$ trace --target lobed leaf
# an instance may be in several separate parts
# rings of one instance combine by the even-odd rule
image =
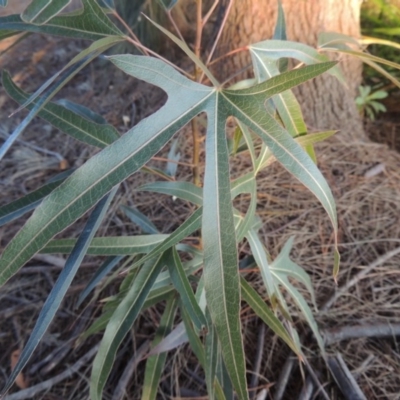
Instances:
[[[121,182],[140,168],[161,148],[171,139],[174,133],[201,111],[212,92],[209,88],[194,83],[179,74],[171,67],[159,60],[153,58],[140,56],[117,56],[111,59],[129,70],[139,78],[157,84],[166,89],[170,97],[165,106],[153,114],[151,118],[144,119],[123,136],[90,159],[47,197],[37,209],[25,225],[7,247],[0,258],[0,285],[4,284],[19,268],[37,252],[56,234],[71,224],[91,207],[114,186]],[[174,100],[183,98],[187,99],[184,103]]]
[[[47,23],[42,25],[38,25],[24,22],[22,18],[18,15],[13,15],[0,17],[0,23],[1,29],[20,31],[26,31],[61,36],[93,40],[97,40],[106,36],[124,36],[122,32],[115,26],[95,0],[82,0],[83,6],[81,13],[73,13],[72,15],[55,17]]]

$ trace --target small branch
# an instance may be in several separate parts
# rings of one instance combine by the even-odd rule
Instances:
[[[124,20],[117,12],[117,11],[111,8],[109,9],[113,12],[112,13],[120,22],[125,28],[134,41],[140,43],[140,41],[136,35],[129,26]],[[148,55],[147,50],[148,49],[144,46],[140,47],[142,48],[138,48],[146,55]]]
[[[393,337],[400,336],[400,324],[380,323],[374,323],[367,325],[347,326],[324,331],[322,333],[324,340],[327,345],[339,342],[346,340],[358,338],[372,338]]]
[[[169,20],[173,26],[177,34],[182,42],[186,43],[184,38],[172,15],[170,10],[169,9],[166,13],[168,17]]]
[[[87,364],[88,361],[94,357],[98,350],[101,344],[95,346],[81,358],[73,365],[62,373],[52,378],[38,384],[29,388],[7,396],[1,399],[4,400],[20,400],[31,399],[35,396],[44,391],[51,389],[55,385],[70,377],[80,369]]]
[[[219,2],[219,0],[215,0],[213,4],[203,19],[202,23],[202,27],[204,27],[208,21],[215,9]]]
[[[207,65],[208,67],[218,62],[227,57],[243,51],[247,51],[248,50],[248,46],[243,46],[245,47],[237,48],[215,59]]]
[[[314,386],[314,384],[311,378],[309,377],[307,377],[303,385],[303,387],[300,394],[298,398],[300,400],[309,400],[313,398]]]
[[[330,371],[346,400],[366,400],[365,396],[362,392],[356,381],[345,363],[341,355],[337,354],[336,356],[330,357],[327,358],[327,364]]]
[[[336,291],[332,297],[321,307],[320,311],[325,311],[329,310],[336,300],[342,295],[346,292],[352,287],[356,285],[359,281],[366,277],[371,271],[387,261],[400,253],[400,247],[393,250],[386,253],[377,259],[367,267],[358,273],[350,280],[344,285]]]
[[[202,13],[202,0],[196,0],[196,4],[197,8],[196,13],[196,33],[195,48],[195,52],[196,56],[200,58],[201,47],[202,35],[203,26]],[[196,64],[195,68],[197,69],[196,73],[196,78],[199,78],[199,69]]]
[[[192,165],[193,165],[192,169],[193,175],[193,182],[196,186],[200,187],[201,185],[200,172],[199,166],[200,162],[200,150],[201,138],[196,118],[193,118],[191,122],[192,131],[193,147]]]
[[[261,364],[263,359],[263,352],[265,340],[265,335],[266,325],[262,322],[258,334],[257,347],[256,356],[254,362],[254,369],[251,381],[249,388],[254,389],[258,386],[260,373]],[[256,391],[255,390],[251,392],[250,397],[252,399],[254,399],[256,395]]]
[[[213,46],[207,59],[206,65],[208,65],[212,58],[219,40],[221,36],[223,29],[225,25],[230,12],[231,8],[233,4],[233,0],[229,0],[229,3],[227,9],[220,27],[216,38],[213,44]]]
[[[284,365],[280,373],[276,386],[276,390],[274,394],[274,399],[277,400],[282,400],[283,397],[291,374],[294,366],[295,364],[296,358],[289,356],[286,360]]]
[[[157,58],[163,61],[186,76],[190,79],[192,80],[194,79],[192,75],[191,75],[187,72],[165,58],[160,55],[156,52],[155,52],[138,42],[127,36],[126,40],[130,42],[135,46],[140,49],[146,49],[147,53],[152,55]]]

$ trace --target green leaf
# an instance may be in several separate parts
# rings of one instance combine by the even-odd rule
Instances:
[[[100,115],[94,112],[88,108],[82,105],[73,102],[66,99],[60,99],[55,103],[62,106],[69,110],[74,112],[74,113],[79,115],[86,119],[96,123],[97,124],[104,125],[108,124],[106,120]],[[117,130],[114,128],[116,134],[117,132],[117,137],[119,137]]]
[[[79,61],[70,66],[67,70],[63,69],[63,74],[56,74],[53,78],[49,80],[22,105],[19,109],[20,109],[26,106],[34,100],[42,90],[52,83],[51,89],[47,91],[47,93],[37,101],[29,113],[3,144],[0,149],[0,160],[1,160],[14,142],[25,129],[41,108],[74,76],[91,61],[105,50],[120,40],[120,38],[114,38],[105,38],[105,42],[104,46],[99,46],[97,51],[92,52],[87,56],[81,59],[82,52],[75,58],[79,58]],[[54,81],[54,77],[58,77],[58,79]]]
[[[294,352],[300,356],[302,355],[301,349],[297,347],[295,343],[281,322],[274,314],[259,295],[242,276],[241,278],[241,292],[243,300],[248,304],[257,315],[257,316],[263,320],[265,324],[279,336]]]
[[[183,344],[187,343],[189,339],[188,338],[185,326],[182,320],[162,341],[161,341],[149,352],[149,356],[165,353],[169,351],[177,348]]]
[[[124,40],[124,38],[120,36],[109,36],[98,40],[72,58],[62,69],[55,74],[37,89],[36,92],[31,95],[28,100],[23,103],[14,113],[24,108],[36,99],[36,98],[47,90],[46,94],[44,97],[45,101],[39,109],[45,105],[70,79],[85,66],[104,51],[116,44]],[[46,90],[50,87],[52,89]]]
[[[168,270],[172,281],[181,298],[182,305],[188,313],[192,322],[198,331],[201,332],[207,327],[207,322],[205,317],[197,302],[185,272],[179,256],[175,248],[173,248],[167,251],[167,260]]]
[[[245,375],[245,363],[241,332],[240,315],[240,292],[236,241],[230,187],[228,150],[225,135],[220,135],[225,129],[225,122],[226,116],[219,112],[220,103],[216,100],[208,104],[208,124],[206,140],[206,160],[204,184],[204,195],[202,234],[204,245],[204,276],[207,304],[221,344],[223,356],[239,399],[248,399]]]
[[[72,0],[33,0],[23,12],[21,15],[21,19],[25,22],[40,25],[44,24],[64,9]]]
[[[201,206],[203,201],[202,189],[193,184],[189,182],[154,182],[152,183],[144,184],[137,189],[137,191],[147,191],[166,194],[172,196],[188,201],[196,205]]]
[[[121,205],[120,208],[131,221],[140,227],[144,234],[158,234],[159,232],[152,222],[143,214],[136,209]]]
[[[157,395],[157,391],[165,363],[167,354],[165,353],[160,353],[149,357],[146,362],[145,373],[141,399],[144,400],[155,400]],[[155,336],[152,342],[152,349],[163,340],[170,332],[172,328],[177,307],[177,300],[175,296],[167,302],[165,309]]]
[[[276,95],[272,99],[285,127],[292,136],[297,136],[306,132],[307,130],[299,103],[291,91],[286,91]],[[279,71],[274,60],[272,62],[264,57],[260,57],[259,53],[251,53],[255,72],[259,83],[279,74]]]
[[[118,188],[116,187],[106,196],[97,205],[90,216],[86,225],[57,280],[51,292],[47,298],[39,315],[32,333],[19,358],[17,363],[0,394],[0,397],[4,396],[11,387],[18,375],[29,360],[53,319],[86,253],[90,242],[98,229]]]
[[[304,148],[310,145],[314,145],[314,144],[325,140],[336,133],[338,131],[324,131],[322,132],[308,133],[308,134],[297,137],[294,140],[300,145]],[[257,171],[260,171],[270,164],[276,160],[275,155],[274,157],[272,153],[266,146],[264,150],[260,155],[259,159],[257,161]]]
[[[80,294],[77,303],[75,307],[78,308],[90,293],[101,280],[123,259],[123,256],[114,256],[112,257],[108,257],[106,261],[99,267],[84,289]]]
[[[385,65],[396,69],[400,69],[400,64],[386,59],[369,54],[364,52],[352,50],[340,50],[333,48],[324,48],[325,51],[331,51],[339,53],[346,54],[359,58],[361,61],[366,62],[366,60]]]
[[[215,328],[211,322],[211,319],[207,311],[209,321],[208,326],[208,331],[205,340],[205,370],[207,390],[209,398],[211,400],[215,398],[215,385],[216,372],[218,356],[218,339],[217,334]]]
[[[271,267],[274,271],[274,273],[281,273],[290,276],[303,284],[307,289],[311,295],[314,306],[317,308],[316,303],[315,297],[310,277],[305,271],[304,269],[299,266],[290,259],[290,252],[293,246],[294,236],[288,239],[278,256],[273,262]]]
[[[4,225],[18,218],[37,207],[46,196],[50,193],[64,181],[66,177],[70,175],[73,171],[69,170],[62,173],[58,175],[52,180],[43,186],[36,190],[10,203],[0,207],[0,226]]]
[[[162,61],[149,57],[124,55],[111,58],[111,60],[137,77],[165,89],[170,96],[165,106],[153,114],[151,118],[146,118],[117,140],[90,159],[49,195],[36,210],[29,220],[4,251],[0,260],[0,285],[4,284],[18,269],[46,244],[53,236],[71,224],[82,215],[114,186],[121,182],[140,168],[171,139],[175,132],[183,126],[202,110],[207,100],[213,93],[211,89],[188,80]],[[176,99],[186,98],[185,102]]]
[[[217,368],[216,372],[218,380],[218,382],[222,388],[223,392],[223,399],[230,400],[235,400],[232,383],[230,378],[224,361],[221,352],[221,346],[218,342],[218,353]],[[217,383],[217,387],[219,386]],[[217,395],[217,390],[216,393]]]
[[[55,17],[46,24],[42,25],[30,24],[23,21],[19,15],[15,15],[0,17],[0,25],[2,29],[33,32],[84,39],[97,40],[106,36],[124,36],[122,32],[116,27],[106,15],[102,9],[95,0],[82,0],[84,8],[80,14],[75,13],[72,15]]]
[[[196,56],[194,52],[190,49],[188,45],[181,40],[166,29],[161,26],[154,21],[148,18],[149,21],[167,36],[182,49],[185,54],[192,60],[199,69],[203,71],[205,75],[209,78],[210,82],[216,87],[220,86],[219,82],[215,78],[206,66],[201,60],[200,58]]]
[[[0,41],[5,39],[16,35],[20,33],[19,31],[11,30],[5,30],[1,29],[0,32]],[[5,50],[4,51],[0,53],[1,56]],[[13,44],[10,44],[10,48],[12,45]]]
[[[203,265],[203,257],[199,255],[190,260],[183,263],[183,272],[185,276],[190,276],[196,273]],[[167,270],[160,273],[155,283],[152,288],[152,292],[153,291],[157,290],[163,287],[172,285],[173,282],[170,275],[169,270]],[[180,250],[181,246],[177,245],[177,250]],[[134,269],[134,266],[130,267]]]
[[[337,248],[337,220],[335,203],[330,189],[325,179],[312,160],[277,121],[268,114],[256,98],[261,95],[263,89],[265,93],[270,93],[272,88],[268,88],[268,82],[273,81],[273,88],[280,86],[283,91],[299,83],[304,79],[309,79],[312,75],[316,76],[332,64],[324,63],[325,64],[306,67],[312,69],[305,71],[297,70],[282,74],[252,88],[240,90],[239,96],[232,91],[225,91],[221,93],[226,101],[225,106],[233,116],[239,119],[256,133],[261,138],[278,160],[287,170],[304,184],[319,200],[327,212],[335,231],[336,248],[335,253],[335,271],[337,270],[339,259]],[[250,91],[253,95],[245,95]],[[314,66],[318,68],[313,71]]]
[[[124,299],[119,305],[112,316],[108,324],[101,343],[100,347],[93,364],[90,386],[90,396],[92,400],[101,400],[102,396],[102,391],[109,375],[119,346],[124,338],[131,328],[136,318],[141,311],[148,294],[158,275],[161,270],[165,265],[165,259],[161,255],[158,259],[154,259],[144,264]]]
[[[248,231],[246,237],[250,246],[252,254],[260,270],[263,281],[270,299],[275,297],[276,288],[274,282],[270,269],[265,250],[263,245],[255,230],[253,229]]]
[[[47,103],[38,113],[39,116],[47,121],[60,130],[76,139],[88,144],[103,148],[118,139],[119,135],[115,128],[110,125],[95,123],[81,116],[75,112],[61,105],[52,103]],[[28,94],[24,92],[15,85],[7,71],[3,71],[2,78],[3,85],[8,95],[16,101],[21,104],[29,98]],[[27,106],[30,110],[41,100],[36,100],[35,102]]]
[[[287,40],[286,29],[286,24],[284,12],[281,0],[278,0],[278,9],[277,22],[274,30],[273,39],[276,40]]]
[[[357,47],[359,47],[360,43],[357,39],[353,37],[342,33],[332,32],[323,32],[318,35],[318,48],[330,47],[343,48],[349,49],[348,43]]]
[[[181,305],[180,309],[186,332],[191,348],[196,356],[198,360],[200,365],[204,368],[206,363],[204,347],[193,326],[191,319],[185,307]]]
[[[197,230],[200,229],[201,225],[202,208],[199,208],[178,228],[161,243],[150,251],[149,253],[136,263],[133,266],[133,267],[140,264],[157,255],[164,252],[173,246],[177,244],[182,240]]]
[[[130,255],[140,253],[147,253],[154,249],[158,244],[162,243],[169,236],[162,234],[157,234],[153,235],[120,236],[116,237],[101,237],[93,239],[87,251],[87,254],[92,255]],[[60,253],[61,254],[69,254],[72,250],[76,243],[76,239],[56,239],[58,240],[53,240],[41,250],[41,253],[46,254]]]
[[[269,98],[286,90],[290,89],[327,71],[336,65],[338,62],[324,62],[307,66],[283,73],[278,76],[275,76],[261,83],[255,85],[251,87],[237,90],[230,90],[230,89],[221,91],[222,97],[235,98],[238,103],[246,101],[250,96],[255,100],[260,101],[260,103],[264,103]]]
[[[250,53],[257,53],[260,55],[272,60],[278,60],[282,58],[291,58],[296,59],[308,65],[323,63],[329,61],[329,58],[325,55],[321,54],[315,49],[304,44],[285,40],[266,40],[249,46]],[[341,82],[345,84],[345,80],[340,69],[336,65],[329,73],[336,77]]]
[[[8,0],[0,0],[0,7],[6,7],[8,3]]]
[[[285,245],[277,258],[271,263],[271,271],[274,276],[277,283],[284,287],[287,292],[292,298],[301,311],[314,334],[321,350],[324,354],[324,344],[312,312],[304,298],[294,286],[290,282],[288,278],[289,276],[293,277],[305,285],[311,294],[314,304],[315,304],[314,294],[310,279],[303,269],[292,261],[289,256],[293,241],[293,236]]]
[[[387,71],[383,68],[377,63],[366,58],[365,57],[362,61],[374,69],[381,74],[395,85],[400,88],[400,81],[392,74]]]

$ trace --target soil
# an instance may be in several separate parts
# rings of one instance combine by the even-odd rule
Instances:
[[[399,103],[391,97],[385,102],[389,111],[374,122],[366,122],[366,128],[374,141],[357,142],[339,134],[317,147],[319,166],[331,186],[336,198],[340,223],[340,247],[342,263],[336,288],[341,288],[354,278],[359,279],[324,312],[322,305],[336,292],[332,275],[332,231],[327,216],[309,192],[274,163],[259,179],[258,210],[262,219],[266,245],[274,259],[287,239],[295,235],[292,258],[305,268],[312,278],[320,311],[316,315],[319,326],[326,331],[357,326],[367,331],[375,326],[392,327],[395,332],[400,322],[400,275],[398,270],[400,252],[396,253],[400,242],[400,174]],[[57,381],[65,371],[95,349],[102,335],[93,335],[83,343],[77,339],[101,313],[100,301],[87,302],[83,307],[75,308],[79,293],[103,260],[88,256],[83,264],[50,328],[12,392],[46,386],[36,394],[10,398],[51,399],[87,399],[91,357],[84,361],[71,376]],[[98,150],[82,144],[36,118],[2,161],[0,172],[1,205],[23,196],[66,168],[80,166]],[[160,90],[136,81],[106,64],[104,60],[97,60],[79,74],[57,95],[56,99],[65,98],[91,108],[100,114],[122,134],[141,119],[162,106],[166,96]],[[0,387],[9,373],[13,352],[22,348],[32,330],[39,312],[65,261],[62,256],[41,256],[34,257],[0,292]],[[400,399],[400,356],[398,339],[394,333],[387,338],[357,336],[327,345],[328,355],[340,354],[367,399]],[[76,54],[87,46],[87,42],[32,34],[0,57],[1,69],[9,70],[14,81],[27,92],[33,92]],[[99,234],[131,234],[139,232],[138,227],[128,220],[118,207],[119,203],[133,205],[149,217],[159,230],[165,233],[171,232],[194,210],[190,205],[167,197],[135,192],[134,188],[154,177],[143,172],[129,179],[121,189]],[[283,366],[291,361],[290,351],[268,330],[264,331],[255,315],[244,304],[242,313],[249,377],[258,376],[254,392],[259,393],[264,389],[274,398]],[[154,332],[162,311],[162,305],[148,310],[135,322],[131,336],[122,344],[103,399],[139,399],[144,363],[138,363],[125,387],[127,394],[117,395],[115,390],[122,374],[133,363],[136,354]],[[199,398],[206,395],[203,374],[189,348],[184,346],[169,354],[158,398]],[[313,371],[332,399],[344,398],[322,361],[301,317],[293,306],[293,318],[302,336],[310,366],[307,376]],[[17,106],[0,88],[0,133],[3,139],[22,121],[24,110],[7,119]],[[284,398],[297,398],[304,389],[301,368],[295,360]],[[0,229],[0,249],[4,248],[26,219],[22,218]],[[179,134],[182,151],[181,162],[191,163],[191,140],[187,130]],[[237,157],[232,165],[233,175],[249,166],[245,157]],[[82,225],[82,221],[62,232],[63,237],[76,236]],[[118,290],[118,279],[101,293],[102,297],[114,295]],[[180,165],[179,179],[191,181],[191,169]],[[257,290],[263,291],[260,277],[255,271],[250,278]],[[165,162],[153,160],[150,167],[165,166]],[[158,157],[166,157],[169,149],[165,149]],[[360,278],[360,272],[367,269],[369,274]],[[256,361],[259,354],[263,356],[259,365]],[[306,297],[307,292],[299,287]]]

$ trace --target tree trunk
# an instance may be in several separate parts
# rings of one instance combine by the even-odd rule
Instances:
[[[362,66],[360,62],[354,58],[342,57],[340,64],[348,84],[347,88],[333,77],[326,74],[300,86],[295,92],[302,107],[307,124],[312,130],[333,129],[341,129],[361,139],[364,135],[360,118],[354,100],[356,90],[361,81]],[[358,38],[360,34],[360,0],[282,0],[286,20],[288,40],[298,41],[316,47],[318,34],[322,32],[338,32]],[[218,49],[218,56],[242,46],[271,38],[276,21],[277,11],[277,0],[234,0]],[[218,67],[225,76],[247,66],[250,62],[249,52],[241,52],[223,61]]]

